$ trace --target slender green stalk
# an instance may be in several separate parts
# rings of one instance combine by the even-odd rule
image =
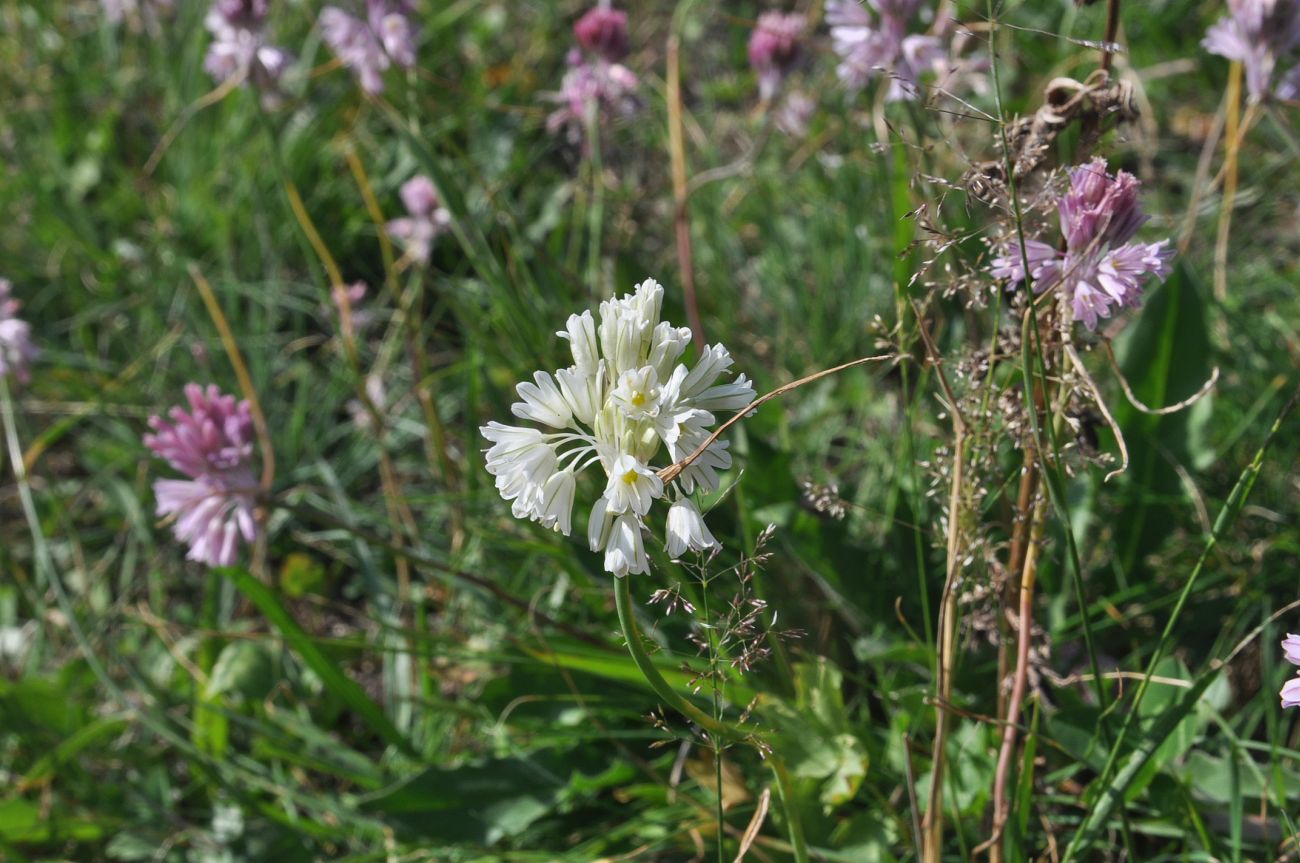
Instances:
[[[773,772],[786,816],[787,826],[796,863],[809,863],[810,859],[802,823],[797,810],[794,790],[788,773],[782,761],[773,754],[767,760]]]
[[[1300,399],[1299,385],[1279,412],[1268,433],[1251,462],[1243,471],[1217,517],[1202,552],[1187,578],[1157,642],[1127,714],[1101,773],[1094,782],[1097,787],[1106,789],[1067,846],[1061,863],[1069,863],[1087,850],[1097,830],[1124,795],[1124,790],[1136,771],[1132,769],[1140,764],[1132,759],[1125,768],[1123,780],[1109,784],[1116,770],[1123,744],[1132,727],[1157,666],[1162,658],[1186,603],[1209,557],[1241,511],[1261,471],[1264,457],[1286,418]]]
[[[738,729],[704,712],[679,693],[664,679],[645,650],[635,619],[630,592],[629,577],[616,577],[614,586],[617,611],[629,653],[645,680],[666,704],[705,730],[715,741],[716,746],[722,738],[736,738],[742,736]],[[798,815],[796,799],[783,763],[778,753],[768,753],[766,760],[774,772],[785,811],[790,840],[797,863],[808,863],[809,858],[801,821]],[[718,792],[720,798],[722,788],[719,783]]]
[[[705,623],[708,646],[710,679],[712,694],[713,716],[717,721],[722,722],[722,683],[718,673],[719,657],[716,630],[710,623],[710,612],[708,600],[708,591],[709,581],[703,565],[699,571],[701,586],[701,609]],[[717,833],[716,854],[718,863],[724,863],[724,851],[725,815],[723,801],[723,788],[722,747],[717,737],[711,737],[714,760],[715,786],[715,816]]]
[[[663,678],[645,649],[635,619],[630,595],[629,578],[617,576],[614,581],[617,612],[630,655],[648,684],[664,701],[667,705],[692,721],[710,734],[725,738],[738,736],[736,729],[716,719],[703,711],[680,694]]]

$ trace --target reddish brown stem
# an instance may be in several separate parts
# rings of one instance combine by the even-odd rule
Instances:
[[[673,190],[676,207],[675,223],[677,256],[687,317],[697,350],[702,350],[705,344],[695,288],[688,204],[689,194],[684,142],[678,35],[674,34],[668,38],[666,83],[668,128]]]

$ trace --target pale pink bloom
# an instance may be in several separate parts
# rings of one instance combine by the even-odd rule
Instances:
[[[1065,250],[1036,239],[1025,240],[1023,257],[1014,241],[1005,253],[991,260],[989,274],[1016,284],[1024,280],[1026,258],[1035,293],[1059,287],[1066,292],[1073,318],[1092,330],[1117,309],[1135,307],[1140,303],[1143,285],[1149,275],[1163,280],[1170,272],[1175,251],[1166,239],[1153,243],[1130,242],[1148,217],[1142,213],[1137,197],[1139,181],[1126,171],[1108,174],[1106,160],[1099,157],[1070,171],[1070,187],[1057,204]]]
[[[869,6],[877,12],[874,17],[859,0],[829,0],[826,7],[826,19],[830,27],[833,49],[840,58],[836,73],[847,88],[860,91],[876,74],[886,74],[891,82],[886,97],[887,101],[914,100],[920,96],[919,79],[921,72],[942,68],[947,63],[947,51],[941,39],[935,36],[908,32],[921,5],[920,0],[872,0]]]
[[[574,33],[582,49],[597,55],[610,63],[620,61],[628,52],[627,16],[625,12],[601,5],[588,10],[574,25]]]
[[[450,213],[441,203],[436,188],[427,176],[417,175],[402,185],[399,193],[409,216],[388,221],[385,228],[389,235],[403,243],[409,258],[425,264],[430,258],[433,241],[450,227]]]
[[[30,379],[29,367],[39,352],[31,340],[30,325],[16,316],[21,306],[20,302],[12,297],[12,284],[6,279],[0,279],[0,377],[11,376],[20,382],[26,383]]]
[[[1138,200],[1139,182],[1134,175],[1122,170],[1111,176],[1105,158],[1095,157],[1086,165],[1077,166],[1069,172],[1070,188],[1059,202],[1060,224],[1069,249],[1082,250],[1095,240],[1115,246],[1128,242],[1149,218],[1141,212]]]
[[[1300,677],[1291,677],[1283,686],[1280,692],[1281,702],[1282,708],[1288,708],[1300,706]]]
[[[362,308],[362,304],[368,292],[368,287],[365,282],[359,281],[349,286],[335,285],[331,288],[331,301],[340,321],[344,319],[344,312],[346,307],[353,333],[358,333],[367,328],[374,319],[374,314],[371,310]]]
[[[810,123],[817,106],[816,102],[804,92],[793,91],[787,93],[781,101],[774,113],[774,121],[777,128],[785,134],[795,138],[802,138],[807,135]]]
[[[1300,667],[1300,635],[1289,634],[1280,642],[1284,652],[1284,658],[1289,662]]]
[[[1259,99],[1269,95],[1278,63],[1300,44],[1300,0],[1228,0],[1229,15],[1216,22],[1207,32],[1201,44],[1208,52],[1243,63],[1248,93],[1254,98]],[[1280,99],[1294,98],[1296,85],[1300,78],[1300,65],[1285,73],[1275,93]]]
[[[771,100],[779,90],[781,83],[798,62],[801,53],[800,42],[807,22],[803,15],[769,11],[760,15],[750,36],[747,48],[749,61],[759,78],[760,98],[766,102]]]
[[[569,54],[569,68],[562,80],[560,92],[543,95],[547,100],[560,103],[560,107],[547,116],[547,130],[554,134],[564,132],[573,140],[581,139],[586,125],[588,112],[594,112],[596,119],[631,116],[638,104],[636,94],[638,83],[636,75],[624,66],[599,59],[588,63],[576,49]]]
[[[274,98],[279,81],[293,59],[293,55],[282,48],[267,44],[263,30],[267,9],[267,0],[215,0],[203,22],[213,37],[204,60],[204,69],[220,84],[240,75],[246,75],[251,82]]]
[[[254,516],[257,488],[252,466],[253,430],[250,404],[222,394],[214,384],[204,388],[192,382],[184,388],[190,410],[173,406],[166,419],[155,415],[148,421],[153,432],[144,436],[144,445],[190,479],[184,480],[157,479],[154,484],[158,516],[174,516],[173,534],[189,546],[188,558],[212,566],[230,566],[236,562],[241,538],[251,544],[259,530]]]
[[[319,19],[323,39],[343,63],[355,73],[364,91],[377,94],[384,89],[383,73],[393,64],[407,68],[415,66],[415,29],[411,21],[409,4],[400,0],[367,0],[367,19],[362,20],[336,7],[329,6],[322,10]]]

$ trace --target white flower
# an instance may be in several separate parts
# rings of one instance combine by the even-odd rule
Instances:
[[[657,374],[653,366],[645,366],[639,369],[624,372],[610,395],[611,401],[620,408],[626,418],[633,421],[656,417],[659,413],[660,397],[661,392]]]
[[[597,411],[603,406],[604,396],[603,360],[597,362],[593,368],[595,373],[584,371],[578,366],[558,370],[555,374],[563,398],[577,420],[582,423],[589,426],[593,424]]]
[[[699,510],[690,498],[681,498],[671,505],[667,516],[666,549],[669,556],[674,559],[680,558],[687,550],[700,551],[718,548],[719,544],[707,527]]]
[[[614,520],[605,550],[604,566],[607,571],[617,576],[624,576],[630,574],[641,574],[647,572],[649,567],[642,540],[640,520],[630,513],[619,516]]]
[[[569,341],[577,373],[589,374],[595,371],[599,355],[594,320],[589,310],[579,315],[572,315],[567,319],[566,330],[557,332],[558,336]]]
[[[615,459],[604,494],[608,510],[613,513],[622,513],[630,511],[639,516],[648,512],[652,501],[663,494],[663,484],[656,473],[630,455],[624,454]]]
[[[675,327],[667,322],[660,322],[652,333],[651,347],[648,359],[649,365],[653,367],[660,380],[666,380],[671,374],[678,360],[684,352],[691,339],[691,330],[685,327]]]
[[[512,413],[523,419],[530,419],[557,428],[563,428],[568,425],[574,411],[565,400],[559,388],[549,373],[539,371],[534,374],[534,384],[523,382],[517,385],[517,393],[525,401],[512,404]]]
[[[480,430],[491,446],[485,451],[487,468],[504,500],[512,502],[512,513],[569,535],[578,476],[597,464],[605,476],[602,495],[594,502],[588,522],[588,542],[593,552],[605,551],[605,570],[620,576],[649,570],[641,537],[655,500],[669,493],[658,471],[690,455],[709,438],[718,412],[747,408],[755,396],[751,383],[743,376],[724,381],[733,360],[722,345],[706,346],[693,370],[681,361],[691,339],[690,330],[659,321],[664,290],[655,280],[645,280],[630,294],[601,302],[598,318],[587,312],[570,316],[559,336],[568,342],[574,365],[551,373],[540,371],[516,387],[521,400],[511,405],[514,415],[549,427],[546,431],[489,423]],[[668,516],[670,549],[701,549],[718,547],[694,505],[679,498],[697,488],[709,491],[719,488],[719,474],[733,465],[725,440],[715,442],[676,477]]]
[[[547,481],[542,490],[537,520],[566,536],[570,535],[571,530],[572,512],[576,486],[575,473],[570,469],[555,472]]]

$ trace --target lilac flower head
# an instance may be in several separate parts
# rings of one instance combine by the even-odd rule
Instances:
[[[156,415],[148,421],[153,432],[144,436],[144,445],[190,479],[186,480],[156,479],[154,486],[158,516],[175,515],[173,534],[189,546],[188,558],[214,566],[230,566],[236,561],[240,538],[251,543],[258,533],[254,517],[256,482],[252,471],[253,429],[250,404],[222,394],[214,384],[204,388],[192,382],[184,388],[190,410],[173,406],[166,419]]]
[[[547,117],[547,129],[552,133],[567,132],[570,138],[576,140],[582,137],[589,111],[594,111],[598,118],[629,116],[636,110],[638,79],[632,71],[619,63],[610,63],[600,59],[590,62],[575,50],[569,56],[569,68],[562,79],[560,91],[543,96],[550,101],[559,102],[560,106]]]
[[[334,285],[330,292],[331,304],[340,321],[344,320],[345,310],[353,333],[358,334],[365,329],[374,321],[375,315],[372,310],[361,308],[368,292],[368,287],[365,282],[359,281],[349,285]]]
[[[1141,301],[1143,283],[1149,275],[1162,280],[1169,274],[1175,252],[1166,239],[1153,243],[1130,242],[1137,231],[1147,220],[1137,200],[1139,181],[1126,171],[1108,174],[1106,159],[1095,158],[1089,163],[1070,170],[1070,189],[1059,199],[1058,209],[1065,250],[1041,240],[1027,239],[1022,250],[1017,244],[990,262],[989,274],[1016,284],[1024,280],[1026,260],[1036,294],[1058,287],[1067,295],[1073,318],[1092,330],[1116,309],[1136,307]]]
[[[1070,249],[1081,250],[1096,239],[1114,246],[1126,243],[1148,219],[1141,211],[1138,200],[1139,181],[1132,174],[1121,170],[1113,176],[1107,173],[1107,161],[1095,156],[1089,164],[1077,166],[1070,171],[1070,189],[1059,202],[1061,227]]]
[[[777,91],[784,77],[794,68],[800,57],[800,41],[807,22],[803,15],[769,11],[760,15],[748,43],[748,55],[750,63],[759,76],[760,96],[764,101],[770,101]]]
[[[403,243],[410,258],[421,263],[426,263],[430,257],[433,241],[448,229],[451,221],[449,211],[441,205],[437,191],[430,179],[422,175],[418,175],[402,185],[399,194],[408,212],[409,216],[388,221],[385,229],[389,235]]]
[[[627,28],[627,16],[625,12],[604,6],[598,5],[585,13],[574,25],[574,34],[583,49],[596,55],[608,62],[615,63],[627,55],[629,47]]]
[[[1243,64],[1248,92],[1253,98],[1260,99],[1269,94],[1275,69],[1279,61],[1300,44],[1300,0],[1228,0],[1229,14],[1211,26],[1201,44],[1209,52]],[[1299,65],[1284,75],[1275,95],[1284,99],[1293,98],[1296,78],[1300,73]]]
[[[1292,664],[1300,666],[1300,635],[1289,634],[1282,640],[1281,645],[1283,649],[1285,659]]]
[[[11,376],[24,384],[30,379],[29,366],[39,353],[30,338],[30,325],[16,316],[21,304],[17,300],[12,298],[12,284],[6,279],[0,279],[0,377]]]
[[[215,0],[203,22],[213,38],[204,61],[204,69],[220,84],[240,75],[245,75],[256,85],[273,98],[280,79],[293,59],[292,54],[282,48],[267,44],[262,29],[267,12],[267,0]]]
[[[774,121],[778,129],[785,134],[795,138],[802,138],[807,135],[810,122],[817,106],[816,102],[803,91],[791,91],[781,100],[774,114]]]
[[[861,90],[875,74],[884,73],[890,77],[890,86],[886,97],[888,101],[913,100],[919,97],[919,75],[928,69],[939,69],[946,63],[947,53],[942,41],[934,36],[908,33],[909,26],[920,5],[920,0],[870,0],[879,18],[874,18],[858,0],[829,0],[825,10],[834,49],[841,61],[837,68],[837,75],[849,90]]]
[[[1280,693],[1282,708],[1287,708],[1300,706],[1300,675],[1288,680],[1283,686]],[[1289,633],[1281,643],[1285,659],[1292,664],[1300,666],[1300,636]]]
[[[318,17],[323,39],[344,65],[354,70],[363,90],[369,93],[378,93],[384,90],[383,74],[393,63],[408,68],[415,66],[415,31],[409,17],[410,9],[408,4],[399,0],[367,0],[367,20],[362,20],[336,7],[326,6]]]

